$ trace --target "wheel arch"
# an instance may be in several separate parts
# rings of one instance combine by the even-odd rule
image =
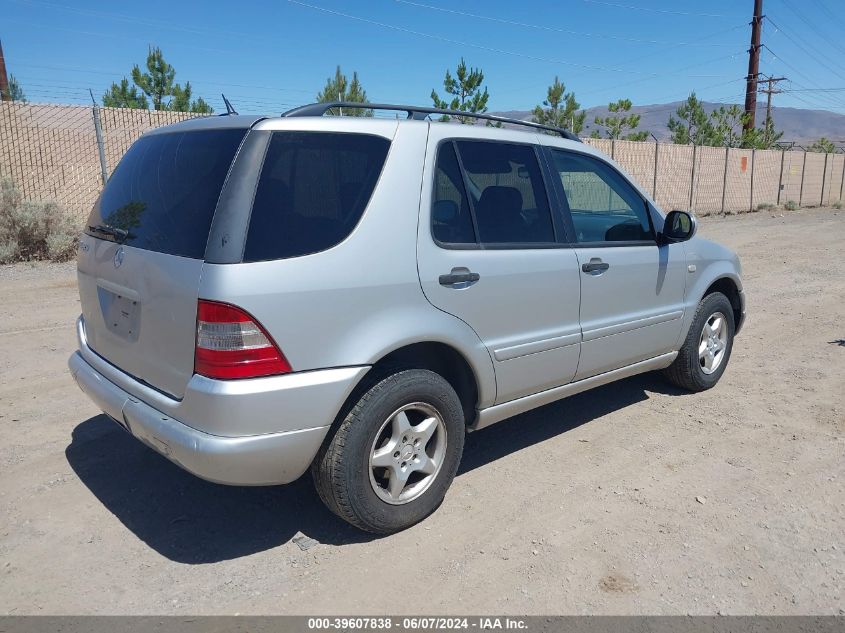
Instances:
[[[472,424],[477,414],[481,387],[478,375],[469,361],[456,347],[444,342],[428,340],[407,344],[387,352],[373,364],[371,369],[361,380],[362,384],[371,385],[387,375],[401,369],[427,369],[441,375],[455,390],[461,402],[466,425]]]
[[[732,306],[735,328],[735,334],[738,333],[742,325],[743,317],[743,309],[741,291],[738,284],[732,277],[726,275],[718,278],[711,282],[702,295],[702,299],[715,292],[719,292],[725,295],[728,299]]]

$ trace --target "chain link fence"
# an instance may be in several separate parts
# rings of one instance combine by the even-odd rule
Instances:
[[[790,201],[802,206],[828,205],[843,199],[845,180],[845,154],[823,154],[810,152],[685,146],[665,143],[596,139],[583,140],[615,159],[664,209],[690,209],[701,215],[750,212],[764,205],[783,205]],[[2,102],[0,106],[0,176],[11,177],[27,200],[54,200],[76,217],[84,219],[102,188],[103,176],[112,170],[131,144],[146,130],[202,115],[187,113],[76,106],[27,104]]]
[[[103,185],[103,173],[108,174],[130,146],[145,130],[199,116],[189,113],[150,111],[145,110],[56,105],[44,105],[1,102],[0,107],[0,176],[11,178],[26,199],[36,201],[56,201],[71,214],[81,219],[87,216]],[[98,121],[101,132],[99,140],[96,127]]]

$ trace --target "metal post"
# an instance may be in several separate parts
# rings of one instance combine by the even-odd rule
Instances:
[[[840,193],[839,200],[842,201],[843,195],[843,187],[845,187],[845,152],[843,155],[843,162],[842,177],[840,187]]]
[[[754,188],[754,184],[755,154],[756,150],[752,148],[751,159],[750,187],[750,201],[749,212],[753,212],[754,208],[753,199]]]
[[[802,204],[804,183],[805,178],[806,164],[807,153],[808,152],[804,151],[801,180],[799,194],[799,208]]]
[[[730,147],[729,146],[725,148],[725,158],[723,180],[723,187],[721,208],[721,212],[724,216],[725,211],[726,195],[727,181],[728,167]]]
[[[825,160],[823,170],[822,186],[821,191],[820,203],[819,207],[824,205],[824,196],[826,176],[828,160],[828,153],[825,153]]]
[[[693,144],[692,166],[691,173],[691,177],[689,199],[689,210],[692,211],[693,207],[694,194],[695,182],[696,168],[697,146]]]
[[[107,183],[108,177],[108,171],[105,154],[103,136],[99,112],[99,107],[93,96],[93,92],[89,89],[93,103],[93,120],[95,129],[95,133],[99,156],[99,160],[101,168],[101,175],[104,186]]]
[[[655,139],[654,164],[653,189],[653,198],[656,203],[657,197],[657,192],[658,170],[658,166],[659,144]],[[845,173],[845,168],[842,172]]]
[[[782,152],[782,158],[780,168],[779,182],[777,196],[777,205],[780,205],[781,201],[781,193],[783,186],[783,177],[785,157],[786,150],[784,149]]]

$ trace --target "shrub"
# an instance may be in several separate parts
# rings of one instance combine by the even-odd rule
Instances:
[[[785,203],[784,207],[786,210],[793,211],[798,210],[799,206],[795,201],[791,200],[790,200]]]
[[[838,210],[842,209],[845,205],[842,200],[838,200],[834,202],[833,201],[832,207]]]
[[[59,205],[53,202],[41,202],[23,201],[19,191],[10,179],[3,177],[0,181],[0,263],[9,263],[15,261],[49,259],[55,261],[65,261],[74,255],[78,241],[79,229],[73,219],[67,215]]]
[[[756,211],[769,211],[775,208],[775,205],[771,203],[761,203],[756,206]]]

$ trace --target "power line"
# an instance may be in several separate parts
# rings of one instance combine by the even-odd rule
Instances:
[[[837,15],[827,7],[827,5],[821,0],[813,0],[817,6],[819,6],[827,15],[832,21],[841,23],[845,27],[845,21],[842,17]]]
[[[739,54],[736,53],[716,58],[712,58],[707,60],[679,68],[672,72],[672,74],[683,75],[689,77],[696,77],[696,75],[688,75],[682,72],[695,67],[708,65],[714,62],[736,57]],[[616,90],[646,81],[655,79],[657,77],[646,77],[619,84],[615,84],[611,87]],[[582,96],[599,93],[608,90],[607,86],[602,88],[582,93]],[[732,79],[714,85],[718,86],[739,81],[741,79]]]
[[[784,89],[780,91],[785,93],[800,92],[826,92],[845,91],[845,87],[837,87],[833,88],[813,88],[791,89]]]
[[[838,49],[842,52],[845,52],[845,49],[835,40],[831,39],[825,35],[805,17],[804,13],[795,9],[787,0],[781,0],[782,4],[801,20],[816,36],[823,40],[829,45]],[[807,45],[812,45],[810,41],[806,41]]]
[[[791,36],[768,16],[765,16],[766,21],[767,20],[797,47],[801,50],[810,58],[833,74],[834,74],[845,80],[845,75],[841,74],[835,69],[831,67],[823,60],[823,56],[819,58],[818,53],[811,53],[806,47]]]
[[[43,23],[35,23],[19,20],[9,19],[5,19],[4,24],[13,23],[31,27],[51,29],[56,31],[72,33],[76,35],[85,35],[93,37],[100,37],[118,39],[125,41],[130,40],[138,42],[143,42],[148,45],[148,40],[110,33],[95,32],[55,26]],[[208,52],[229,55],[231,51],[191,45],[190,44],[180,43],[182,47]]]
[[[717,18],[728,18],[732,16],[720,14],[700,13],[677,11],[659,9],[629,5],[601,0],[582,0],[586,3],[597,4],[618,8],[664,14],[686,16],[700,17]]]
[[[775,58],[788,68],[798,75],[805,78],[807,81],[815,87],[821,87],[814,81],[802,71],[785,60],[775,52],[767,45],[763,43],[763,47],[769,51]],[[842,106],[845,106],[845,102],[842,102]]]
[[[414,30],[346,13],[296,0],[286,0],[290,3],[325,13],[389,29],[395,31],[463,46],[516,57],[558,65],[562,65],[597,71],[645,75],[657,77],[666,74],[658,73],[650,73],[619,68],[614,68],[584,64],[569,61],[543,57],[520,52],[507,50],[449,38],[434,34]],[[699,75],[703,77],[717,77],[725,75]]]
[[[33,7],[41,7],[69,12],[84,16],[104,18],[131,23],[199,35],[211,35],[255,39],[255,35],[251,33],[222,31],[216,30],[195,28],[180,26],[169,22],[140,17],[69,6],[55,3],[36,0],[11,0],[17,3]]]
[[[425,4],[408,0],[394,0],[394,2],[425,9],[504,24],[521,27],[560,33],[581,37],[607,39],[636,43],[681,46],[722,47],[731,46],[726,44],[703,43],[699,41],[693,42],[669,42],[658,39],[644,39],[620,36],[604,33],[591,33],[583,31],[571,30],[550,26],[515,21],[497,17],[466,12],[448,8]]]

